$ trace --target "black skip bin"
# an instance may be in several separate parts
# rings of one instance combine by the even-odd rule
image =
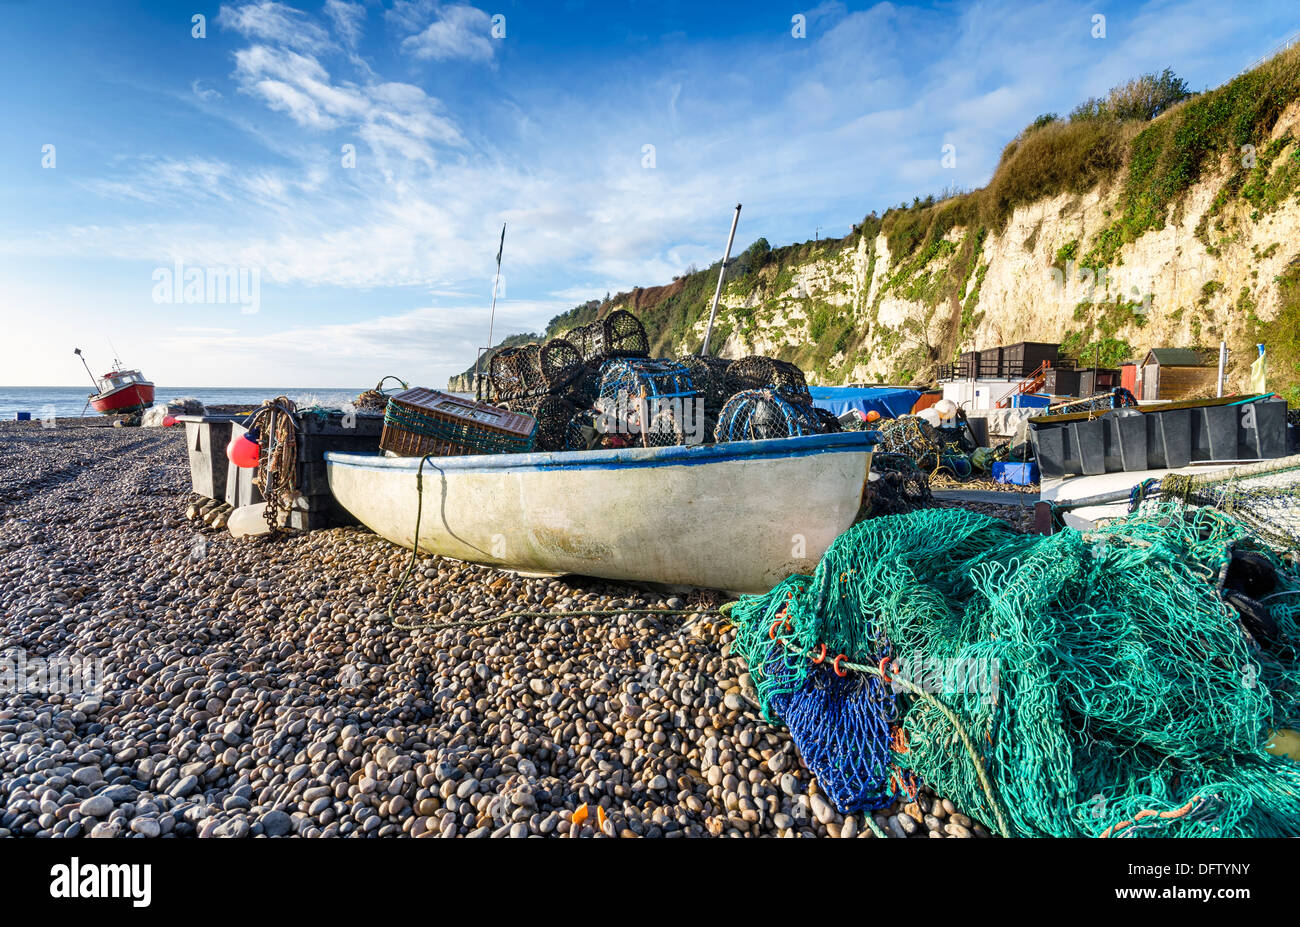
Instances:
[[[1062,479],[1070,476],[1153,469],[1177,469],[1199,461],[1228,461],[1246,459],[1270,459],[1286,456],[1286,403],[1276,397],[1234,398],[1173,403],[1158,407],[1116,409],[1090,418],[1089,413],[1031,418],[1031,435],[1043,479]]]
[[[1192,458],[1191,430],[1192,410],[1177,409],[1144,416],[1147,435],[1147,469],[1176,469],[1187,466]]]
[[[1286,419],[1287,407],[1286,402],[1277,398],[1244,405],[1239,434],[1241,447],[1238,455],[1248,458],[1271,459],[1287,455],[1287,424]]]
[[[1127,408],[1115,410],[1101,419],[1105,424],[1105,472],[1110,472],[1146,469],[1148,464],[1148,440],[1146,415],[1136,409]]]

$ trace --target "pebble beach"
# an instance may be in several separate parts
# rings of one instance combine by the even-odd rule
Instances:
[[[357,526],[270,539],[238,538],[185,516],[192,497],[182,429],[112,428],[103,420],[60,420],[53,429],[37,423],[0,422],[0,650],[27,671],[0,687],[0,836],[128,837],[437,836],[683,837],[728,836],[874,838],[862,815],[841,815],[823,798],[785,730],[761,719],[741,664],[727,656],[731,638],[709,595],[678,596],[583,578],[534,579],[435,557],[421,557],[396,609],[403,621],[466,622],[464,627],[406,630],[393,626],[385,607],[411,555]],[[874,822],[890,838],[986,838],[986,827],[924,789],[914,802],[877,811]],[[62,692],[40,681],[37,666],[74,657],[101,669],[95,690]],[[613,615],[550,618],[517,613],[578,610]],[[663,608],[664,616],[619,612]]]

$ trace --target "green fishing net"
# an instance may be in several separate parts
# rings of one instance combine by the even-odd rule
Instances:
[[[809,658],[824,653],[922,684],[928,699],[894,684],[894,699],[878,709],[891,715],[892,762],[992,827],[1000,804],[1010,833],[1027,836],[1300,835],[1300,763],[1264,751],[1272,731],[1300,727],[1300,674],[1296,662],[1300,631],[1300,570],[1257,541],[1247,526],[1220,511],[1165,505],[1084,534],[1069,528],[1050,536],[1023,535],[997,519],[960,509],[931,509],[861,521],[835,541],[812,576],[791,577],[765,595],[742,597],[730,614],[739,634],[733,649],[746,661],[766,716],[781,721],[780,710],[825,667]],[[1271,573],[1267,634],[1252,633],[1224,595],[1234,553],[1243,551]],[[941,706],[953,712],[989,777],[990,791],[981,786],[975,760]],[[857,750],[870,762],[877,743],[843,745],[842,768]],[[800,716],[801,726],[831,722]]]

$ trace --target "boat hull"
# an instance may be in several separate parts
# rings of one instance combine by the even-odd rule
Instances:
[[[424,467],[419,550],[538,575],[573,573],[613,579],[715,588],[736,592],[763,592],[792,573],[810,573],[831,542],[854,522],[870,467],[874,433],[848,433],[706,446],[426,459]],[[329,488],[339,503],[370,529],[396,544],[411,548],[415,539],[419,459],[330,452],[326,454]]]
[[[137,382],[93,397],[90,401],[91,407],[97,412],[107,415],[116,415],[127,414],[150,407],[154,399],[154,387],[152,383]]]

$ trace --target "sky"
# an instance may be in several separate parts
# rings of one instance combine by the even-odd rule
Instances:
[[[1300,29],[1296,0],[1103,2],[847,3],[557,2],[440,3],[429,0],[203,3],[0,1],[0,384],[80,385],[86,377],[72,350],[80,346],[100,374],[117,352],[161,386],[366,387],[388,374],[439,388],[486,344],[500,228],[507,225],[493,336],[541,330],[552,316],[588,299],[652,284],[719,260],[736,202],[744,204],[735,250],[762,236],[774,245],[844,234],[867,213],[948,188],[983,186],[1007,141],[1042,112],[1060,112],[1139,73],[1171,67],[1196,90],[1221,85]]]

